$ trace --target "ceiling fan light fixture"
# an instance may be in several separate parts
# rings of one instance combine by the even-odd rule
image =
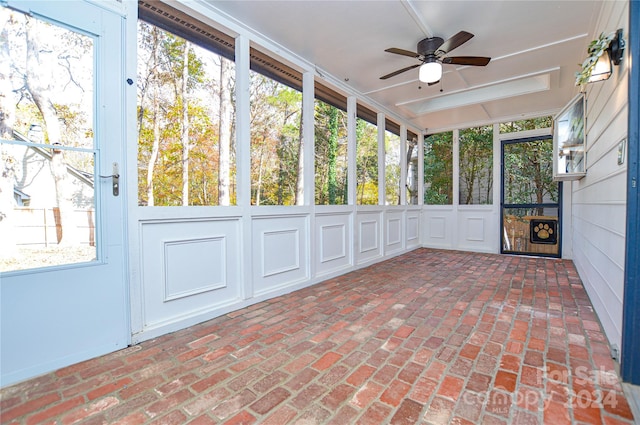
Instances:
[[[419,80],[424,83],[432,83],[436,82],[440,80],[442,75],[442,66],[439,62],[436,61],[432,62],[426,62],[420,66],[419,71]]]

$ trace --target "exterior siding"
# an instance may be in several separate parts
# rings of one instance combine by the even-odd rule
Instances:
[[[625,50],[625,57],[607,81],[587,85],[587,175],[582,179],[571,183],[573,257],[576,267],[611,344],[620,348],[621,342],[625,244],[626,184],[627,164],[618,165],[618,144],[627,137],[627,118],[628,56]],[[601,32],[612,32],[622,27],[624,39],[628,39],[628,2],[604,2],[596,32],[590,38],[595,38]]]

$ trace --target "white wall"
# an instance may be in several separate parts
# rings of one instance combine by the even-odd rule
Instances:
[[[617,165],[617,151],[619,143],[627,138],[628,57],[626,52],[620,66],[614,67],[614,73],[609,80],[587,85],[586,125],[587,155],[587,174],[582,180],[572,182],[572,226],[574,262],[610,343],[620,346],[621,340],[624,269],[627,164]],[[628,39],[628,2],[603,2],[596,33],[592,34],[591,40],[602,32],[609,33],[620,28],[624,29],[624,38]]]

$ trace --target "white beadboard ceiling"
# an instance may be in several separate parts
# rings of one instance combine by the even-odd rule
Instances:
[[[321,75],[328,75],[401,117],[419,130],[436,131],[554,113],[563,107],[579,90],[574,84],[574,74],[585,57],[588,44],[596,35],[594,31],[603,1],[429,1],[407,0],[278,1],[272,0],[251,1],[247,0],[229,1],[203,0],[211,7],[257,32],[263,38],[314,65]],[[416,52],[416,43],[426,37],[437,36],[447,39],[462,30],[473,33],[476,37],[450,52],[448,56],[489,56],[493,60],[485,67],[445,65],[441,84],[429,86],[418,82],[418,68],[385,80],[379,80],[379,76],[419,62],[415,59],[385,52],[386,48],[395,47]]]

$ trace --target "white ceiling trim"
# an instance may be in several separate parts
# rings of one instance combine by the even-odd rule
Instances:
[[[415,114],[422,114],[487,102],[532,93],[549,90],[551,87],[551,74],[548,72],[535,75],[529,76],[495,84],[487,85],[465,90],[460,92],[434,98],[425,101],[423,100],[409,103],[397,104],[397,106],[403,106]]]
[[[550,47],[555,46],[588,37],[587,33],[577,35],[549,43],[522,50],[497,57],[492,59],[492,62],[528,53],[533,52],[537,50],[546,49]],[[464,66],[456,68],[457,69],[467,68],[470,66]]]
[[[412,1],[410,0],[401,0],[401,3],[405,8],[409,14],[427,38],[433,36],[433,30],[427,25],[422,16],[416,9]]]
[[[467,87],[437,96],[434,98],[445,98],[451,95],[456,95],[466,93],[470,90],[478,89],[511,82],[525,79],[530,77],[534,77],[547,74],[556,74],[560,72],[560,67],[554,67],[526,74],[524,74],[501,80],[475,86]],[[415,103],[424,102],[424,98],[417,98],[401,102],[396,103],[395,106],[403,106]]]

